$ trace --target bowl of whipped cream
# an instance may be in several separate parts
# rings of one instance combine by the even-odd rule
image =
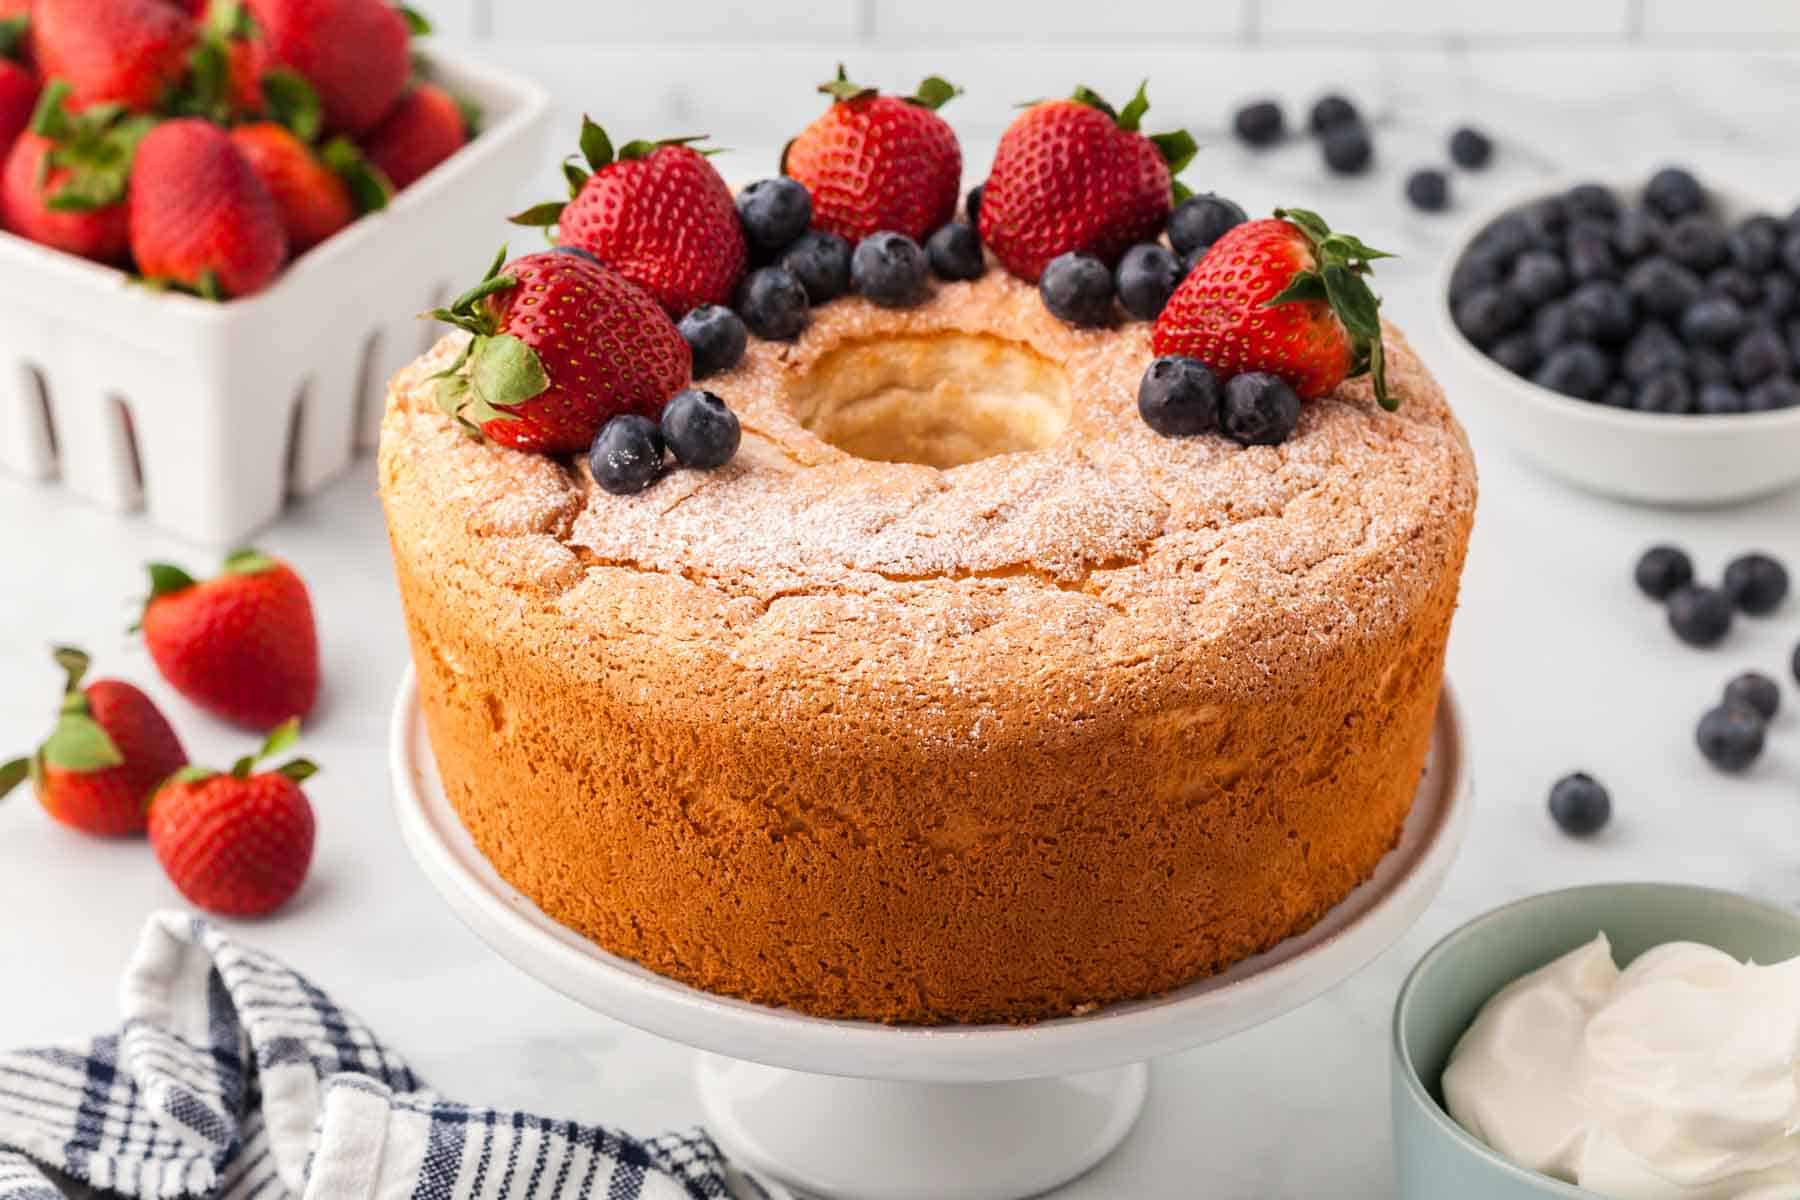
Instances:
[[[1800,913],[1727,892],[1683,885],[1641,883],[1581,887],[1540,895],[1491,912],[1450,934],[1421,960],[1399,993],[1393,1025],[1393,1100],[1397,1196],[1404,1200],[1594,1200],[1800,1200]]]

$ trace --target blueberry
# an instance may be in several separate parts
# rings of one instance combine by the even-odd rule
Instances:
[[[1665,167],[1652,176],[1646,188],[1644,198],[1647,205],[1664,219],[1672,221],[1704,209],[1706,205],[1706,194],[1694,175],[1680,167]]]
[[[1780,606],[1789,591],[1789,578],[1785,567],[1777,560],[1764,553],[1749,553],[1734,559],[1725,569],[1722,586],[1725,593],[1740,610],[1751,615],[1768,615]]]
[[[1508,261],[1530,249],[1550,249],[1553,243],[1536,220],[1522,212],[1513,212],[1498,218],[1478,236],[1476,244],[1486,251]]]
[[[1472,248],[1458,262],[1450,277],[1449,294],[1454,303],[1476,289],[1501,282],[1505,276],[1505,264],[1501,257]]]
[[[1733,704],[1748,708],[1756,712],[1766,721],[1773,720],[1780,708],[1781,692],[1777,681],[1760,672],[1746,671],[1730,680],[1724,690],[1723,699],[1726,704]]]
[[[1689,361],[1686,349],[1668,327],[1659,322],[1651,322],[1642,326],[1628,344],[1621,362],[1621,369],[1627,379],[1640,384],[1654,377],[1684,369]]]
[[[1651,598],[1659,601],[1664,600],[1674,592],[1692,582],[1694,575],[1692,561],[1685,551],[1670,545],[1656,545],[1645,551],[1634,568],[1634,580],[1641,591]]]
[[[1690,348],[1688,362],[1688,373],[1697,384],[1731,386],[1732,374],[1728,358],[1718,350],[1703,346]]]
[[[1608,790],[1586,772],[1575,772],[1559,780],[1553,785],[1549,798],[1549,810],[1554,822],[1567,834],[1584,837],[1595,834],[1608,823],[1611,815],[1611,802]]]
[[[1285,132],[1285,119],[1283,111],[1278,103],[1271,100],[1252,103],[1241,108],[1234,114],[1233,129],[1238,138],[1251,146],[1260,147],[1269,146],[1280,140]]]
[[[1577,341],[1586,340],[1577,328],[1577,321],[1573,311],[1566,302],[1558,301],[1546,305],[1537,311],[1532,320],[1530,337],[1534,348],[1539,356],[1546,356],[1559,347]]]
[[[1360,121],[1360,114],[1352,102],[1342,95],[1333,93],[1319,98],[1312,106],[1309,117],[1309,130],[1315,134],[1320,134],[1338,125]]]
[[[593,252],[583,247],[571,245],[558,245],[553,248],[553,252],[572,256],[584,259],[595,265],[604,266],[604,262]]]
[[[1785,376],[1792,368],[1792,361],[1786,341],[1778,332],[1766,326],[1753,327],[1738,343],[1730,355],[1734,378],[1740,385],[1748,387],[1777,376]]]
[[[1138,392],[1138,410],[1145,423],[1155,432],[1166,437],[1190,436],[1208,432],[1218,428],[1221,390],[1214,372],[1197,360],[1177,354],[1154,359],[1143,375]]]
[[[1185,265],[1171,250],[1157,243],[1143,243],[1130,248],[1121,259],[1115,274],[1115,285],[1120,304],[1132,316],[1142,320],[1154,320],[1161,312],[1177,285],[1186,273]]]
[[[1730,415],[1747,411],[1746,398],[1742,393],[1724,383],[1707,382],[1701,385],[1696,396],[1695,411],[1703,415]]]
[[[686,388],[672,397],[663,410],[660,427],[662,437],[677,460],[685,466],[697,469],[712,469],[722,466],[731,459],[740,444],[741,432],[738,419],[717,394],[697,388]]]
[[[808,317],[808,297],[804,287],[793,273],[782,267],[772,266],[760,268],[750,273],[738,287],[734,305],[749,330],[759,337],[770,340],[792,339],[805,327]]]
[[[1551,244],[1565,233],[1574,217],[1568,198],[1561,195],[1550,195],[1529,203],[1523,213],[1542,236],[1547,239],[1546,244]]]
[[[1110,322],[1113,305],[1113,278],[1103,262],[1094,256],[1075,252],[1067,252],[1051,260],[1040,277],[1039,290],[1044,304],[1054,315],[1071,324],[1081,326],[1099,326]]]
[[[1599,279],[1612,280],[1618,277],[1619,271],[1617,258],[1608,232],[1584,225],[1571,229],[1567,242],[1566,253],[1570,277],[1578,283]]]
[[[1477,345],[1488,345],[1514,328],[1524,315],[1524,307],[1512,292],[1505,288],[1491,285],[1473,290],[1454,306],[1453,314],[1457,327]]]
[[[1696,741],[1703,756],[1721,770],[1737,772],[1745,770],[1761,756],[1765,742],[1765,721],[1755,710],[1741,705],[1727,703],[1711,709],[1702,717],[1696,730]]]
[[[928,238],[926,245],[927,256],[933,270],[941,278],[948,280],[970,280],[980,277],[985,271],[985,262],[980,238],[974,227],[968,223],[952,222],[941,227]]]
[[[1709,647],[1721,641],[1730,630],[1733,617],[1733,604],[1722,590],[1701,585],[1687,584],[1674,590],[1666,598],[1668,620],[1672,630],[1681,641],[1696,647]]]
[[[1748,319],[1742,308],[1735,302],[1725,297],[1709,296],[1696,301],[1682,316],[1680,326],[1682,337],[1691,344],[1714,346],[1731,346],[1742,336],[1748,326]]]
[[[1693,389],[1685,375],[1671,370],[1642,382],[1635,392],[1632,406],[1636,411],[1661,414],[1680,415],[1691,413],[1694,408]]]
[[[1760,278],[1762,294],[1758,307],[1763,314],[1774,320],[1784,319],[1795,311],[1796,301],[1800,296],[1800,284],[1791,276],[1781,273],[1769,273]]]
[[[1622,287],[1610,281],[1597,280],[1581,284],[1569,297],[1568,304],[1578,326],[1597,342],[1610,345],[1626,341],[1636,324],[1632,301]]]
[[[753,245],[768,251],[776,251],[786,246],[804,233],[813,218],[811,198],[805,186],[793,178],[782,176],[752,182],[737,195],[736,206],[747,238]]]
[[[1634,261],[1647,255],[1655,248],[1659,241],[1660,224],[1652,213],[1642,208],[1634,208],[1623,211],[1614,230],[1614,245],[1627,261]]]
[[[1466,169],[1479,169],[1486,166],[1492,157],[1493,143],[1489,137],[1475,128],[1466,126],[1457,128],[1452,134],[1449,143],[1450,157],[1455,164]]]
[[[851,273],[855,289],[866,298],[882,307],[897,308],[910,307],[923,301],[928,295],[929,263],[924,250],[911,238],[894,231],[881,231],[870,235],[857,244],[852,256]]]
[[[589,454],[589,466],[596,483],[606,492],[616,495],[634,494],[649,486],[661,472],[664,454],[663,437],[656,423],[639,414],[619,414],[608,420],[595,439]]]
[[[1185,257],[1197,249],[1209,247],[1226,232],[1248,219],[1245,210],[1233,201],[1213,193],[1202,193],[1188,198],[1175,208],[1168,221],[1167,229],[1170,242],[1178,254]]]
[[[1487,352],[1489,357],[1515,375],[1528,378],[1543,359],[1532,333],[1516,333],[1500,339]]]
[[[1534,383],[1573,398],[1584,400],[1595,400],[1611,378],[1611,365],[1604,353],[1590,343],[1579,342],[1561,347],[1548,356],[1532,377]]]
[[[778,263],[795,277],[804,288],[810,305],[819,305],[835,300],[849,291],[851,279],[851,249],[848,242],[838,235],[818,230],[809,230],[791,243],[780,255]]]
[[[1705,284],[1708,294],[1728,299],[1745,309],[1759,305],[1763,297],[1763,287],[1757,278],[1741,267],[1728,265],[1717,269],[1705,277]]]
[[[1618,220],[1620,213],[1619,202],[1611,189],[1598,183],[1585,183],[1574,186],[1565,194],[1565,201],[1572,215],[1595,218],[1610,223]]]
[[[744,355],[747,345],[748,332],[744,321],[732,310],[720,305],[704,305],[689,311],[678,324],[679,331],[690,347],[692,361],[691,376],[698,379],[735,367]]]
[[[1703,273],[1723,264],[1728,258],[1724,229],[1708,216],[1694,214],[1677,220],[1662,230],[1660,242],[1663,253],[1674,261],[1695,271]]]
[[[1786,229],[1778,219],[1766,215],[1757,215],[1742,220],[1728,235],[1726,244],[1731,261],[1739,268],[1756,276],[1776,268]]]
[[[1541,250],[1532,250],[1524,253],[1517,259],[1510,274],[1507,286],[1527,308],[1534,308],[1566,292],[1569,285],[1568,270],[1563,260],[1552,252]]]
[[[1703,283],[1694,272],[1665,257],[1658,256],[1643,260],[1631,267],[1624,278],[1627,291],[1640,310],[1649,315],[1668,318],[1677,317],[1703,293]]]
[[[1634,393],[1630,384],[1623,380],[1616,380],[1603,390],[1597,402],[1604,406],[1619,409],[1629,409],[1633,407]]]
[[[1236,375],[1226,383],[1221,408],[1221,425],[1226,435],[1242,445],[1275,445],[1286,441],[1296,429],[1301,407],[1300,398],[1287,383],[1275,375],[1259,372]]]
[[[1800,407],[1800,385],[1787,376],[1777,376],[1765,380],[1745,393],[1745,412],[1767,412]]]
[[[1368,168],[1373,159],[1374,145],[1367,127],[1358,122],[1333,127],[1322,135],[1322,152],[1325,164],[1334,173],[1347,175],[1360,174]]]
[[[965,211],[969,223],[978,229],[981,204],[985,188],[985,182],[970,189],[965,198]]]
[[[1184,273],[1191,273],[1206,257],[1211,248],[1210,246],[1200,246],[1187,253],[1183,258]]]
[[[1781,264],[1790,276],[1800,277],[1800,232],[1794,232],[1784,239],[1780,251]]]
[[[1800,365],[1800,320],[1792,320],[1787,323],[1785,330],[1791,356],[1799,367]]]

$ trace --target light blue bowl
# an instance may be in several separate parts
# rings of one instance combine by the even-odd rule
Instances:
[[[1594,1200],[1597,1194],[1510,1164],[1461,1128],[1444,1109],[1439,1081],[1454,1046],[1484,1003],[1503,987],[1605,932],[1622,966],[1654,946],[1671,941],[1691,941],[1713,946],[1742,959],[1768,963],[1800,956],[1800,914],[1726,892],[1684,885],[1641,883],[1581,887],[1539,895],[1490,912],[1448,935],[1420,960],[1399,993],[1393,1022],[1392,1093],[1395,1162],[1399,1200]]]

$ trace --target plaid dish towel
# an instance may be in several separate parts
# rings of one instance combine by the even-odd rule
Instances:
[[[121,988],[125,1022],[119,1034],[65,1047],[0,1054],[0,1200],[45,1200],[116,1194],[146,1200],[463,1200],[782,1200],[787,1193],[733,1169],[700,1128],[641,1140],[609,1129],[453,1103],[430,1093],[403,1060],[303,976],[195,917],[164,912],[150,918]]]

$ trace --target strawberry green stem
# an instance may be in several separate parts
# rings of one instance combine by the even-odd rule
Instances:
[[[1321,216],[1304,208],[1277,209],[1274,215],[1299,229],[1306,238],[1315,261],[1314,269],[1297,272],[1281,292],[1266,302],[1266,307],[1291,302],[1321,302],[1327,304],[1349,335],[1353,359],[1350,375],[1371,374],[1379,403],[1390,412],[1398,407],[1398,400],[1388,392],[1379,310],[1380,300],[1366,282],[1374,260],[1394,256],[1366,245],[1354,236],[1333,232]]]

